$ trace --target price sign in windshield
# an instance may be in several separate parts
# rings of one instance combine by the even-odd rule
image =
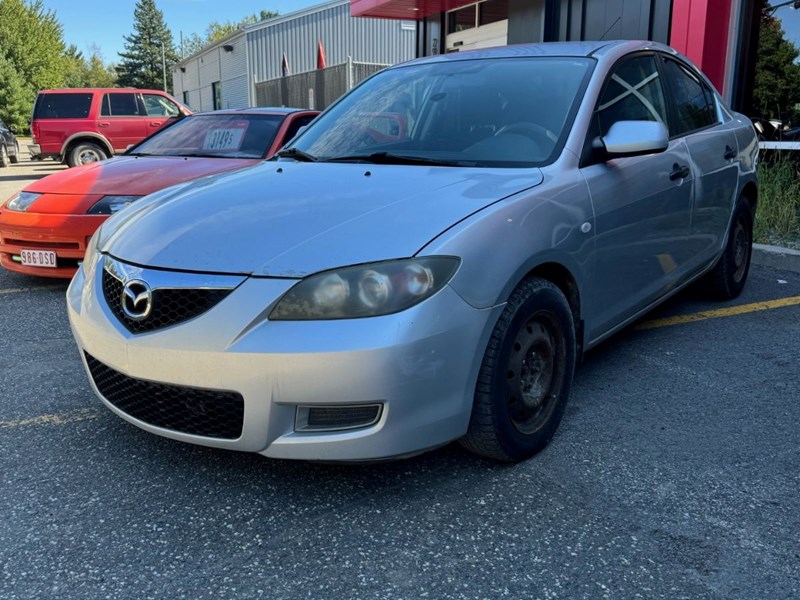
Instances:
[[[229,128],[212,129],[206,134],[203,149],[209,151],[220,151],[239,150],[247,127],[231,127]]]

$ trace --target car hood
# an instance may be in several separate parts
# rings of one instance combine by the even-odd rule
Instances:
[[[114,216],[103,227],[99,249],[121,260],[145,266],[193,271],[297,277],[339,266],[412,256],[433,238],[452,225],[492,203],[543,182],[539,169],[492,169],[334,163],[280,162],[267,162],[251,169],[195,181],[141,200]]]
[[[143,196],[177,183],[211,174],[237,169],[258,163],[261,160],[190,157],[146,157],[122,156],[60,171],[33,183],[27,187],[26,191],[45,194],[100,195],[130,195]]]

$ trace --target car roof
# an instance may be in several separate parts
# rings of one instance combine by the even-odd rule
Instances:
[[[433,56],[410,61],[402,65],[450,61],[499,58],[539,57],[543,56],[572,57],[599,57],[611,53],[616,54],[620,52],[632,52],[643,49],[658,50],[675,54],[674,50],[665,45],[648,41],[610,40],[608,41],[551,42],[529,44],[518,44],[466,51]]]
[[[85,92],[100,92],[104,93],[109,92],[139,92],[143,93],[168,94],[162,90],[135,88],[124,88],[116,87],[114,88],[70,88],[44,89],[39,91],[40,94],[45,93],[51,94]]]

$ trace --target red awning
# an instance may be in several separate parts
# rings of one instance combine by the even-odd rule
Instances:
[[[476,0],[351,0],[351,15],[355,17],[373,17],[411,20],[420,19],[436,13],[440,13],[474,3]]]

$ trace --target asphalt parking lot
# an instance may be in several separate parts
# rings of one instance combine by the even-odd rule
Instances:
[[[153,436],[128,425],[105,409],[91,392],[70,333],[64,306],[65,283],[0,273],[0,598],[468,598],[700,598],[783,599],[800,597],[800,427],[800,275],[754,266],[744,295],[732,303],[708,303],[690,290],[593,351],[579,368],[564,422],[549,448],[532,460],[513,466],[498,465],[472,456],[455,444],[405,461],[357,466],[296,463],[191,446]]]

